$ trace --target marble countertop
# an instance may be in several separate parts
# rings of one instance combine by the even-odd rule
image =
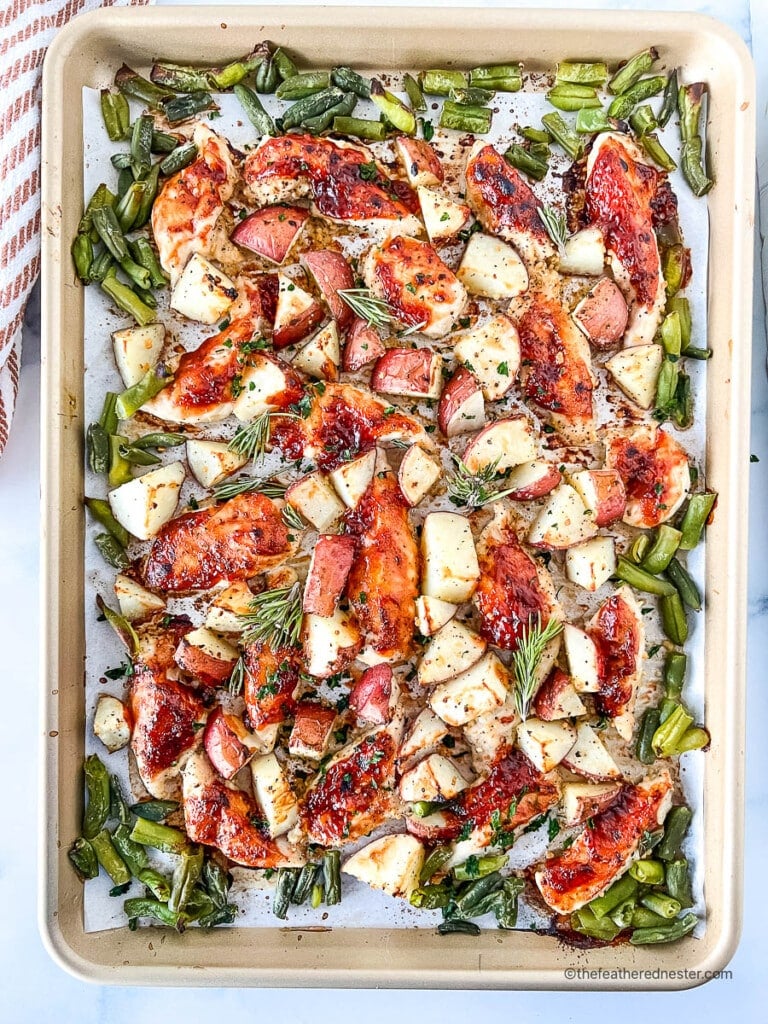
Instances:
[[[368,1024],[411,1018],[428,1024],[457,1017],[493,1017],[512,1011],[521,1021],[584,1021],[620,1015],[623,1024],[639,1024],[650,1018],[736,1015],[746,1021],[765,1019],[763,922],[768,914],[768,888],[763,877],[768,837],[768,748],[764,731],[768,723],[768,690],[763,679],[768,657],[768,538],[765,531],[765,510],[768,505],[768,400],[765,315],[760,275],[755,273],[751,450],[762,460],[743,468],[752,475],[750,535],[748,776],[744,928],[740,947],[729,967],[733,977],[681,994],[377,992],[373,998],[367,992],[146,989],[90,986],[71,978],[48,958],[37,931],[35,854],[38,722],[37,697],[38,564],[39,440],[39,310],[35,301],[28,310],[18,411],[7,453],[0,463],[0,557],[4,586],[0,594],[0,650],[6,651],[3,674],[7,710],[0,718],[0,766],[4,778],[13,780],[12,800],[7,803],[0,838],[0,977],[2,984],[0,1019],[16,1024],[54,1019],[81,1024],[126,1024],[140,1020],[201,1020],[213,1012],[221,1019],[259,1017],[287,1024],[358,1021],[363,1014]],[[768,2],[743,0],[676,0],[672,3],[581,0],[581,7],[702,11],[729,23],[753,48],[758,72],[759,148],[767,163],[760,168],[763,187],[768,183],[768,126],[764,123],[768,96]],[[571,7],[569,0],[550,0],[549,6]],[[491,0],[478,6],[504,6]],[[446,0],[442,6],[462,6]],[[508,0],[506,6],[525,6]]]

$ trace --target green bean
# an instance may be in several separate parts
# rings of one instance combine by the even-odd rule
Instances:
[[[676,295],[668,297],[666,307],[668,313],[673,313],[677,314],[680,329],[681,345],[682,354],[685,353],[691,342],[692,324],[689,300],[685,297]]]
[[[315,883],[316,876],[321,869],[319,865],[311,863],[304,865],[299,874],[290,901],[296,905],[301,905],[305,903],[310,896]]]
[[[149,220],[152,210],[152,206],[157,195],[159,182],[160,168],[160,162],[153,165],[145,180],[146,189],[140,210],[133,226],[134,230],[137,230],[145,225]]]
[[[317,909],[322,903],[324,894],[322,883],[319,881],[313,885],[310,902],[312,909]]]
[[[490,131],[492,119],[492,111],[489,107],[477,106],[465,106],[446,101],[443,106],[439,123],[442,128],[477,134],[484,134]]]
[[[675,644],[682,646],[687,638],[688,634],[688,625],[684,607],[679,594],[676,590],[673,594],[662,597],[660,601],[660,607],[662,624],[665,635]]]
[[[665,127],[677,109],[678,91],[678,80],[677,69],[673,69],[668,76],[664,91],[663,100],[657,119],[660,127]]]
[[[660,716],[657,709],[647,709],[644,713],[638,735],[636,746],[636,755],[641,764],[652,765],[656,759],[652,746],[652,739],[659,725]]]
[[[626,900],[636,896],[638,889],[637,882],[630,875],[626,874],[613,883],[602,895],[590,901],[588,907],[598,920],[608,914]]]
[[[635,909],[630,923],[633,928],[642,928],[655,927],[660,925],[664,927],[668,926],[668,920],[644,907],[640,906]]]
[[[90,843],[84,837],[78,837],[69,848],[68,857],[81,880],[91,879],[97,877],[99,872],[99,864],[94,850]]]
[[[111,254],[108,250],[104,250],[95,258],[91,267],[91,281],[101,283],[105,279],[114,267],[114,261]]]
[[[202,874],[202,882],[214,903],[218,908],[227,905],[228,896],[232,881],[232,875],[209,857],[203,865]]]
[[[261,135],[267,135],[274,136],[277,131],[272,117],[268,114],[255,92],[246,86],[239,84],[234,87],[234,92],[246,115],[253,125]]]
[[[708,360],[712,357],[712,350],[708,349],[704,349],[699,347],[689,346],[683,354],[689,358],[705,361]]]
[[[717,499],[717,492],[705,492],[692,495],[689,501],[680,527],[682,535],[680,545],[680,550],[692,550],[697,546],[700,540],[705,526],[711,514]]]
[[[155,129],[153,128],[151,148],[152,153],[159,153],[166,154],[170,153],[174,150],[182,143],[182,139],[175,135]]]
[[[670,597],[676,594],[675,586],[665,579],[653,576],[634,564],[623,556],[619,556],[617,560],[617,568],[614,574],[617,578],[627,583],[634,588],[641,591],[663,597]]]
[[[496,918],[498,927],[508,931],[516,928],[518,913],[518,890],[505,884],[493,897],[491,908]]]
[[[419,84],[423,93],[431,95],[448,96],[452,89],[459,89],[466,88],[469,84],[467,75],[461,71],[452,70],[434,69],[419,73]]]
[[[665,870],[663,862],[651,859],[641,859],[632,863],[629,870],[629,875],[639,883],[645,885],[660,885],[664,883],[665,875]]]
[[[277,86],[281,79],[281,75],[275,58],[280,51],[277,51],[272,57],[268,57],[256,70],[254,78],[254,87],[257,93],[262,94],[269,94],[274,93]],[[291,77],[291,75],[284,75],[285,79]],[[293,73],[296,74],[295,67]]]
[[[640,79],[634,85],[617,96],[608,107],[608,115],[625,121],[630,115],[638,103],[657,95],[663,91],[666,81],[662,76]]]
[[[129,419],[147,402],[171,382],[172,376],[163,363],[158,363],[152,368],[134,385],[118,396],[116,406],[118,417],[122,420]]]
[[[544,145],[549,145],[551,141],[551,136],[546,130],[537,128],[530,126],[516,126],[516,129],[522,138],[533,143],[538,143]]]
[[[498,872],[493,872],[466,884],[454,900],[457,912],[461,916],[473,916],[477,905],[490,894],[501,888],[504,880]]]
[[[112,842],[123,860],[133,875],[138,878],[140,874],[149,868],[149,860],[145,847],[130,840],[130,826],[121,823],[116,829],[112,837]]]
[[[124,234],[131,230],[140,212],[147,186],[145,181],[134,181],[125,192],[115,209],[115,215],[121,230]]]
[[[129,621],[123,616],[107,606],[100,594],[96,596],[97,607],[108,623],[125,646],[132,657],[138,652],[138,638],[135,631]]]
[[[440,935],[455,934],[464,934],[478,937],[481,933],[481,929],[473,922],[461,919],[450,919],[442,921],[437,927],[437,930]]]
[[[134,260],[148,271],[151,285],[155,287],[162,287],[168,284],[168,277],[163,270],[149,240],[143,236],[139,236],[129,244]]]
[[[142,918],[149,918],[157,920],[166,925],[182,932],[187,918],[183,913],[175,912],[170,909],[167,904],[156,900],[145,898],[132,898],[123,902],[124,911],[130,922]]]
[[[406,72],[403,79],[403,88],[414,111],[424,111],[428,108],[421,89],[415,78]]]
[[[117,198],[106,185],[102,183],[97,188],[88,203],[80,220],[77,231],[78,234],[88,234],[94,244],[99,240],[98,234],[93,226],[92,219],[93,213],[95,209],[105,206],[113,207],[117,203]]]
[[[170,896],[168,902],[169,909],[176,912],[184,911],[192,890],[200,878],[204,860],[204,852],[202,846],[193,846],[184,852],[176,865],[174,869]]]
[[[453,889],[446,883],[439,884],[423,885],[414,889],[409,896],[409,901],[411,905],[419,909],[432,910],[446,908],[453,899]]]
[[[97,755],[93,754],[87,757],[84,762],[84,772],[87,795],[87,800],[82,825],[82,834],[85,839],[92,840],[103,828],[108,818],[110,806],[110,788],[109,773]]]
[[[128,250],[125,239],[118,223],[115,211],[112,207],[105,206],[93,210],[93,224],[109,252],[119,262],[129,257]]]
[[[116,410],[117,400],[117,395],[112,392],[106,392],[99,420],[99,424],[107,434],[113,434],[117,431],[118,425],[118,419]]]
[[[478,87],[490,90],[504,92],[516,92],[522,88],[522,71],[519,63],[472,68],[469,74],[469,84],[473,87]]]
[[[385,120],[394,126],[397,130],[412,136],[416,130],[416,120],[413,111],[402,101],[392,93],[385,89],[377,79],[372,79],[371,84],[371,99],[384,116]]]
[[[505,853],[495,855],[487,855],[480,857],[470,857],[462,864],[456,866],[453,870],[454,878],[458,881],[466,881],[476,878],[481,878],[493,872],[499,871],[507,862],[508,857]]]
[[[111,836],[107,829],[103,829],[89,840],[98,861],[110,877],[115,885],[123,885],[131,881],[131,873],[113,845]]]
[[[128,439],[120,435],[110,435],[109,440],[110,460],[110,464],[108,476],[108,484],[111,489],[119,486],[124,483],[130,482],[132,475],[129,462],[123,457],[121,449]]]
[[[370,80],[366,79],[349,67],[345,66],[335,66],[331,72],[331,79],[332,83],[344,91],[353,93],[360,98],[366,99],[370,97]]]
[[[278,48],[271,57],[282,80],[285,80],[294,77],[298,74],[298,69],[296,65],[283,48]]]
[[[688,863],[686,859],[680,858],[665,863],[665,884],[667,891],[672,898],[676,900],[682,909],[687,909],[693,906],[694,902],[691,887],[691,882]]]
[[[674,402],[670,411],[672,418],[678,427],[682,429],[689,427],[693,421],[693,398],[689,376],[681,369],[678,375],[678,380]]]
[[[149,799],[131,805],[130,809],[133,814],[142,819],[154,822],[159,822],[163,821],[171,814],[178,810],[180,806],[178,802],[170,800],[165,800]]]
[[[128,258],[120,262],[120,267],[126,275],[136,287],[142,291],[146,291],[150,288],[151,282],[150,276],[146,268],[137,263],[132,258]],[[146,302],[144,296],[140,295],[139,297]]]
[[[120,200],[124,196],[135,180],[132,168],[130,166],[120,170],[118,175],[117,192],[118,197]]]
[[[133,449],[144,449],[151,448],[164,449],[177,447],[185,443],[187,439],[187,435],[180,433],[171,433],[157,432],[147,434],[135,439],[132,443]]]
[[[601,101],[592,87],[568,84],[561,84],[555,86],[546,93],[547,100],[554,106],[564,111],[577,111],[584,108],[601,108]]]
[[[198,146],[193,142],[189,142],[184,145],[180,146],[163,158],[160,162],[160,172],[165,176],[169,176],[178,172],[191,164],[197,159],[198,153]]]
[[[130,565],[130,560],[124,548],[115,537],[107,533],[103,533],[94,536],[94,543],[105,560],[115,568],[122,570],[126,568]]]
[[[699,133],[699,126],[702,102],[706,89],[705,83],[696,83],[689,86],[680,86],[678,93],[678,105],[682,143],[680,158],[682,172],[693,193],[699,197],[705,194],[712,188],[714,181],[707,175],[704,165],[704,150],[703,141]]]
[[[120,444],[120,456],[132,465],[143,466],[151,466],[160,464],[161,460],[157,455],[143,449],[138,449],[129,444]]]
[[[693,816],[691,811],[686,805],[676,805],[669,812],[664,823],[664,836],[656,850],[658,857],[665,861],[671,861],[677,859],[682,844]]]
[[[118,152],[111,155],[110,160],[114,168],[120,171],[126,170],[130,170],[131,166],[131,157],[130,152]]]
[[[323,859],[323,871],[325,898],[326,905],[334,905],[341,902],[340,856],[339,850],[330,850],[325,852]]]
[[[116,73],[114,82],[120,92],[127,96],[144,102],[153,107],[160,107],[163,101],[175,95],[171,90],[153,83],[139,75],[124,63]]]
[[[654,541],[645,555],[641,564],[643,570],[652,574],[656,575],[666,570],[679,546],[682,533],[668,524],[662,524],[656,529]]]
[[[184,92],[188,93],[208,89],[210,85],[208,78],[204,71],[199,71],[193,68],[169,63],[155,63],[150,72],[150,79],[153,83],[169,87],[177,92]]]
[[[548,162],[551,156],[551,149],[549,144],[539,143],[531,143],[528,151],[532,157],[539,161]]]
[[[578,136],[569,126],[558,112],[554,111],[542,116],[542,122],[554,141],[558,143],[571,159],[576,160],[581,154],[583,147],[582,141]]]
[[[94,256],[93,244],[88,234],[77,234],[73,242],[71,251],[77,275],[80,281],[87,284],[91,281],[91,269],[93,264]]]
[[[123,140],[127,137],[130,126],[130,109],[127,101],[122,93],[115,93],[108,89],[102,89],[100,95],[102,116],[109,139],[114,142]]]
[[[575,129],[578,134],[594,134],[613,130],[614,124],[607,116],[602,108],[586,107],[582,107],[577,112],[575,123]]]
[[[698,921],[695,914],[689,913],[666,927],[639,928],[634,930],[629,942],[634,945],[649,944],[658,944],[676,941],[693,931]]]
[[[275,95],[279,99],[293,101],[305,98],[328,89],[331,85],[331,74],[326,71],[317,71],[295,75],[285,80],[277,87]]]
[[[668,920],[675,918],[679,913],[681,909],[680,904],[670,896],[663,893],[655,892],[650,892],[640,896],[640,903],[648,909]]]
[[[584,62],[562,61],[557,63],[556,74],[556,79],[562,82],[593,86],[598,86],[604,83],[608,76],[608,68],[604,62]]]
[[[688,259],[685,247],[678,243],[665,248],[662,259],[662,270],[665,281],[668,297],[674,297],[682,286],[687,273]]]
[[[154,119],[148,115],[142,115],[134,122],[130,146],[133,173],[135,178],[139,179],[148,173],[151,167],[151,150],[154,126]]]
[[[637,902],[635,898],[630,898],[622,903],[607,915],[613,923],[621,930],[628,928],[631,924],[632,919],[637,906]]]
[[[512,144],[504,153],[505,159],[510,165],[527,174],[535,180],[542,180],[548,172],[548,163],[544,160],[536,158],[530,151],[517,144]]]
[[[157,301],[152,291],[148,289],[143,289],[134,284],[134,291],[140,301],[153,310],[157,310]]]
[[[643,136],[655,130],[657,126],[657,121],[650,104],[643,104],[634,111],[629,118],[629,122],[632,129],[638,136]]]
[[[134,825],[130,836],[131,840],[142,845],[150,846],[166,853],[184,854],[189,848],[189,842],[186,835],[179,830],[163,824],[143,818],[138,818]]]
[[[436,874],[440,871],[452,856],[454,851],[453,846],[448,845],[444,846],[438,846],[433,849],[427,857],[424,862],[419,875],[419,881],[422,885],[427,882]]]
[[[703,749],[709,746],[711,739],[709,732],[706,728],[693,726],[688,728],[679,741],[676,748],[676,753],[681,754],[689,751]]]
[[[495,95],[495,91],[482,89],[477,87],[468,87],[470,88],[451,89],[449,96],[450,100],[461,105],[486,105],[492,101]]]
[[[301,125],[305,118],[316,117],[340,102],[344,95],[342,91],[334,87],[299,100],[288,107],[280,119],[285,130]]]
[[[633,56],[612,76],[607,85],[608,91],[614,94],[622,94],[635,85],[644,74],[651,70],[658,57],[658,51],[652,47]]]
[[[572,914],[570,920],[571,927],[575,931],[601,941],[610,942],[619,934],[620,928],[607,913],[599,918],[594,915],[590,904],[579,909]]]
[[[634,564],[639,564],[643,559],[651,543],[650,539],[647,534],[639,534],[633,541],[628,551],[629,557]]]
[[[297,883],[299,872],[299,868],[283,867],[278,870],[273,902],[273,912],[276,917],[283,920],[287,917],[287,912]]]
[[[357,97],[354,93],[348,92],[338,103],[322,114],[304,120],[303,125],[307,130],[313,133],[317,133],[328,130],[333,124],[337,117],[342,117],[349,116],[355,108],[357,101]]]
[[[648,156],[659,166],[664,170],[668,172],[672,172],[676,169],[677,165],[674,159],[664,148],[658,138],[655,134],[645,134],[640,139],[640,144]]]
[[[675,585],[682,600],[685,605],[695,611],[699,611],[702,606],[701,596],[694,580],[683,566],[677,559],[673,557],[668,566],[666,572],[667,578]]]
[[[664,671],[664,683],[666,696],[673,700],[678,700],[682,692],[687,664],[687,657],[683,652],[669,651],[666,657]]]
[[[355,137],[368,141],[383,141],[386,137],[386,126],[383,122],[351,117],[334,117],[333,130],[336,133]]]
[[[219,109],[209,92],[200,91],[177,96],[164,102],[163,109],[166,118],[170,124],[176,124],[192,118],[201,113],[208,111],[218,111]]]

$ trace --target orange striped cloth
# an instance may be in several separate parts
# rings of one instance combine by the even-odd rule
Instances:
[[[79,13],[101,6],[123,6],[148,0],[12,0],[4,3],[0,0],[0,182],[0,455],[6,446],[17,394],[21,351],[21,331],[26,301],[39,273],[40,233],[40,96],[41,67],[46,50],[57,30]]]

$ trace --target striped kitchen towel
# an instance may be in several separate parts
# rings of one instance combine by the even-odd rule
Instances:
[[[17,394],[21,351],[21,331],[26,301],[39,273],[40,233],[40,131],[41,69],[46,50],[56,32],[77,14],[101,6],[122,6],[147,0],[5,0],[0,0],[0,141],[0,336],[0,455],[7,442]]]

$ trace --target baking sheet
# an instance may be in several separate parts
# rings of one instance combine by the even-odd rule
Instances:
[[[123,680],[109,681],[103,672],[124,662],[126,655],[108,625],[98,621],[94,601],[97,591],[114,606],[113,582],[115,570],[105,564],[92,541],[100,527],[88,521],[85,551],[86,591],[86,752],[97,752],[120,778],[127,794],[130,790],[128,751],[108,755],[91,730],[93,710],[100,693],[123,695]],[[329,908],[290,907],[288,926],[432,928],[442,915],[415,909],[404,900],[395,900],[345,875],[343,879],[343,903]],[[110,332],[127,324],[126,316],[115,314],[98,287],[85,289],[85,423],[98,419],[105,391],[123,389],[113,360]],[[692,251],[693,276],[686,293],[691,303],[695,344],[706,345],[707,327],[706,283],[709,227],[706,201],[694,198],[678,171],[671,175],[685,241]],[[98,89],[83,89],[84,157],[84,199],[88,198],[102,180],[114,187],[117,175],[108,159],[117,147],[106,138],[101,118]],[[680,781],[685,798],[697,811],[684,851],[693,865],[694,911],[703,916],[703,755],[697,751],[681,758]],[[541,92],[532,92],[528,82],[524,92],[496,95],[493,129],[484,139],[502,148],[517,139],[513,124],[538,124],[542,113],[552,109]],[[273,889],[262,873],[236,868],[231,898],[242,909],[234,926],[285,927],[271,912],[269,895]],[[84,930],[92,932],[126,925],[121,898],[109,898],[109,884],[101,877],[85,884]],[[691,634],[686,645],[690,668],[684,696],[697,721],[704,720],[704,613],[690,617]],[[678,435],[700,473],[704,474],[706,386],[706,363],[689,362],[697,410],[694,427]],[[241,149],[257,140],[234,95],[217,96],[222,112],[210,125]],[[545,824],[537,833],[521,836],[510,852],[509,868],[519,869],[542,857],[548,845]],[[158,293],[158,319],[172,323],[174,333],[186,348],[195,348],[213,329],[167,317],[167,292]],[[638,696],[638,714],[646,702],[656,703],[661,657],[648,661]],[[543,199],[555,198],[559,190],[556,176],[569,164],[565,158],[554,159],[549,179],[532,187]],[[548,920],[521,902],[518,928],[546,927]],[[435,126],[434,146],[450,158],[460,133],[444,132]],[[689,567],[702,590],[704,585],[704,545],[689,556]],[[188,613],[196,625],[203,618],[191,599],[169,601],[169,611]],[[612,591],[610,583],[592,596],[579,591],[579,602],[591,610]],[[86,495],[103,497],[104,480],[91,474],[86,465]],[[646,617],[647,649],[660,640],[656,612]],[[180,511],[192,495],[203,498],[206,492],[188,477],[181,494]],[[670,152],[677,152],[678,129],[674,120],[660,137]],[[228,437],[235,428],[226,422],[202,431],[201,436]],[[374,106],[360,101],[356,116],[377,116]],[[156,865],[167,870],[172,859],[154,854]],[[273,113],[280,105],[272,96],[261,98]],[[605,422],[611,413],[605,405],[598,410]],[[170,450],[163,461],[175,461],[178,450]],[[655,608],[654,600],[641,600],[642,608]],[[495,927],[492,917],[478,923]],[[436,109],[424,115],[437,121]],[[137,882],[127,896],[139,894]],[[395,76],[389,84],[397,92]]]

